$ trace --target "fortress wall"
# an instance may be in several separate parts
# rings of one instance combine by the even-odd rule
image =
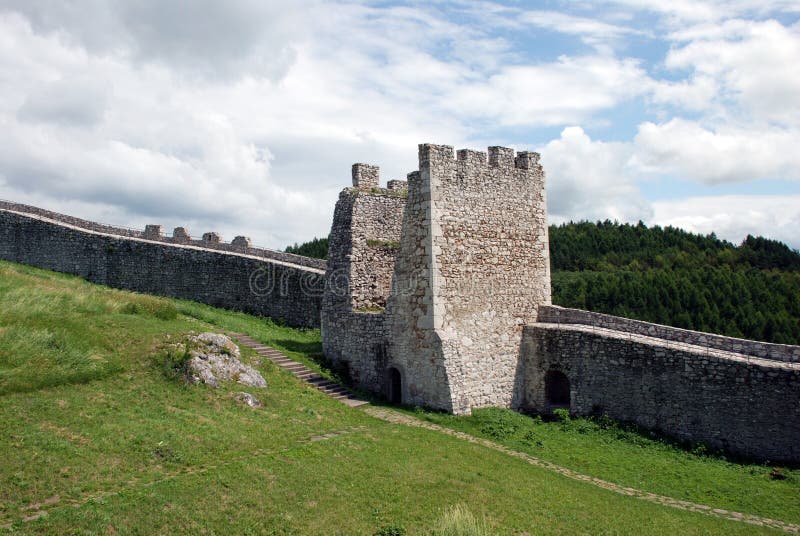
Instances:
[[[148,225],[145,231],[94,222],[24,204],[0,200],[0,209],[39,216],[86,230],[123,237],[140,238],[168,243],[189,245],[193,245],[204,248],[239,253],[276,260],[322,270],[326,269],[326,261],[264,248],[250,246],[249,240],[245,237],[236,237],[232,243],[217,242],[200,239],[193,239],[184,228],[177,228],[173,236],[164,236],[160,225]],[[215,233],[207,233],[213,235],[220,236]]]
[[[432,210],[430,173],[425,169],[425,178],[422,170],[408,175],[408,198],[403,218],[402,232],[393,281],[393,289],[387,308],[387,332],[389,340],[387,365],[396,369],[401,373],[402,387],[402,402],[452,411],[454,407],[439,336],[434,329],[435,316],[434,305],[434,267],[432,251],[432,226],[436,223]]]
[[[800,346],[766,343],[688,330],[604,314],[555,306],[539,306],[538,321],[546,323],[579,324],[587,325],[643,335],[705,347],[749,355],[755,357],[787,362],[800,362]]]
[[[187,245],[169,244],[132,237],[104,234],[30,214],[22,214],[0,209],[0,258],[47,269],[78,275],[92,282],[129,290],[197,301],[211,305],[279,319],[293,326],[318,327],[325,276],[322,271],[241,254],[235,254]]]
[[[549,257],[543,172],[536,153],[521,152],[515,155],[513,148],[490,147],[488,153],[464,150],[455,155],[451,146],[420,145],[420,180],[409,183],[409,209],[396,273],[416,287],[417,293],[398,301],[398,307],[390,312],[394,318],[392,359],[403,360],[428,369],[407,380],[410,385],[420,388],[427,403],[444,398],[435,392],[449,388],[452,408],[441,407],[459,413],[469,412],[472,406],[513,406],[522,326],[534,321],[538,305],[550,303]],[[443,371],[428,362],[438,360],[441,352]]]
[[[579,325],[536,324],[525,329],[522,351],[525,379],[522,407],[546,412],[545,375],[550,370],[561,371],[568,377],[571,389],[571,410],[576,414],[606,413],[614,419],[636,423],[646,428],[658,430],[682,440],[700,442],[741,455],[773,461],[800,461],[800,365],[753,358],[747,359],[717,350],[688,349],[666,341],[661,344],[639,335],[599,330]]]
[[[382,390],[385,361],[385,348],[384,311],[389,295],[406,199],[406,192],[402,181],[393,181],[393,189],[379,188],[379,167],[356,163],[353,167],[353,187],[346,189],[341,193],[335,209],[329,241],[329,257],[326,275],[327,283],[322,309],[323,351],[327,358],[346,369],[353,382],[360,387],[374,391]]]

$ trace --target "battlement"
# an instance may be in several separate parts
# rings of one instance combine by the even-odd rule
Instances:
[[[187,229],[183,227],[177,227],[173,229],[172,239],[173,237],[173,242],[178,243],[187,243],[191,242],[192,238]]]
[[[163,229],[162,225],[146,225],[145,229],[143,233],[143,238],[151,240],[162,240],[164,236]]]
[[[515,153],[514,149],[500,146],[489,146],[486,152],[467,149],[460,149],[454,154],[453,147],[448,145],[420,144],[419,149],[420,166],[428,165],[433,162],[447,163],[448,160],[453,160],[468,167],[481,168],[499,168],[542,171],[539,164],[540,154],[535,152],[527,151],[520,151]]]
[[[368,190],[379,187],[380,174],[378,166],[361,163],[355,163],[352,167],[352,186],[362,190]]]
[[[244,251],[251,247],[251,242],[252,242],[250,238],[245,236],[236,236],[231,243],[233,246],[241,248]]]
[[[230,243],[224,243],[218,233],[205,233],[211,235],[208,240],[194,238],[185,227],[175,227],[171,237],[164,235],[163,226],[159,224],[151,224],[146,226],[144,230],[110,225],[82,219],[24,204],[0,200],[0,211],[4,210],[31,215],[90,231],[114,236],[140,239],[168,244],[184,245],[208,249],[219,250],[238,254],[242,254],[289,263],[319,270],[324,270],[326,266],[326,261],[250,245],[248,237],[237,237]],[[215,242],[214,235],[220,240]]]
[[[405,180],[391,180],[387,182],[387,189],[393,191],[397,191],[406,190],[408,187],[408,182]]]
[[[202,242],[212,244],[219,244],[223,242],[222,238],[220,234],[216,232],[207,232],[202,235]]]

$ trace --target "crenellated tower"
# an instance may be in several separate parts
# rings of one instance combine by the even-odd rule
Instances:
[[[487,153],[462,149],[455,156],[452,146],[424,144],[419,146],[419,172],[409,175],[408,196],[387,315],[388,366],[401,376],[402,401],[434,407],[458,413],[468,413],[472,407],[491,406],[516,407],[522,383],[519,360],[523,326],[535,322],[538,306],[550,304],[550,277],[544,177],[538,154],[491,146]]]

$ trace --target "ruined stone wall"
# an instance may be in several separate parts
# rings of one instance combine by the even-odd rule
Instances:
[[[353,167],[353,186],[342,191],[336,206],[329,239],[329,250],[326,276],[327,284],[322,310],[323,351],[327,358],[345,368],[353,381],[361,387],[376,391],[381,389],[385,355],[384,309],[389,295],[406,198],[403,181],[392,181],[392,189],[379,188],[379,170],[377,166],[356,163]]]
[[[243,253],[252,256],[261,257],[322,270],[326,270],[326,261],[264,248],[252,246],[249,238],[242,236],[235,237],[230,244],[223,242],[219,234],[214,232],[204,233],[202,239],[194,239],[184,227],[176,227],[171,236],[165,236],[161,225],[147,225],[144,231],[130,228],[108,225],[71,216],[24,204],[0,200],[0,209],[35,215],[91,231],[125,237],[138,238],[175,244],[193,245],[202,248]]]
[[[536,324],[526,328],[523,345],[523,371],[525,379],[521,406],[538,411],[547,411],[545,376],[551,369],[564,373],[570,381],[570,410],[578,414],[605,413],[616,420],[632,422],[686,441],[703,443],[741,455],[774,461],[800,462],[800,364],[755,358],[711,348],[695,347],[673,341],[582,325]]]
[[[241,254],[188,245],[169,244],[136,237],[107,234],[32,214],[24,214],[0,209],[0,258],[43,268],[77,275],[93,282],[128,290],[193,300],[211,305],[279,319],[293,326],[318,327],[325,272],[317,269]]]
[[[457,413],[468,413],[471,408],[491,405],[509,407],[515,404],[514,395],[521,380],[518,374],[519,352],[523,325],[534,321],[538,305],[550,303],[549,257],[543,172],[536,153],[520,152],[516,156],[511,148],[489,147],[489,153],[461,150],[456,157],[451,146],[423,145],[419,148],[420,174],[409,179],[409,198],[395,274],[396,289],[390,301],[389,320],[391,327],[389,365],[398,367],[404,375],[404,397],[411,403],[422,403]]]
[[[540,307],[538,313],[538,321],[548,323],[581,324],[644,335],[695,345],[712,348],[769,359],[788,362],[800,362],[800,346],[768,343],[736,338],[689,330],[604,314],[550,305]]]

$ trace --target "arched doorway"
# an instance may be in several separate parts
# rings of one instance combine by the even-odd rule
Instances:
[[[570,408],[570,384],[568,378],[564,373],[556,370],[549,370],[545,377],[545,392],[547,405],[552,408]]]
[[[398,404],[402,403],[402,382],[401,375],[398,369],[391,367],[387,370],[387,391],[386,393],[388,401],[394,404]]]

